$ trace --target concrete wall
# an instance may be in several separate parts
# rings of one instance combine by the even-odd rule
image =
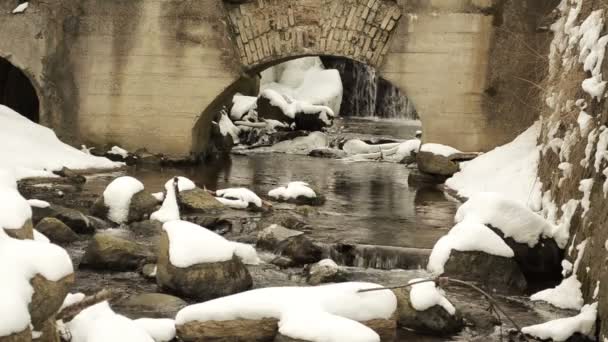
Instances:
[[[30,1],[30,9],[23,15],[8,15],[14,4],[11,0],[0,1],[0,31],[5,38],[0,43],[0,55],[26,71],[39,91],[42,109],[42,122],[54,128],[61,137],[70,141],[99,145],[115,142],[129,149],[145,147],[152,151],[181,156],[204,150],[217,95],[228,96],[240,86],[234,82],[267,66],[302,55],[329,55],[346,57],[377,67],[383,76],[406,92],[415,104],[423,122],[426,141],[449,144],[464,150],[485,150],[514,137],[534,116],[503,106],[519,96],[501,96],[503,89],[512,89],[514,84],[499,89],[498,85],[514,66],[505,62],[520,46],[505,44],[500,22],[519,22],[529,20],[516,11],[505,11],[505,7],[535,2],[531,0],[502,1],[482,0],[255,0],[226,2],[221,0],[51,0],[46,2]],[[507,27],[521,33],[517,40],[535,38],[535,25]],[[527,67],[520,75],[529,78]],[[505,21],[505,12],[512,16]]]

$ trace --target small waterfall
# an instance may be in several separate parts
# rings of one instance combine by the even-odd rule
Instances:
[[[340,116],[361,117],[375,117],[389,119],[418,119],[418,115],[412,102],[398,88],[394,86],[388,81],[380,77],[374,68],[358,62],[343,58],[329,57],[322,57],[322,61],[327,68],[337,69],[340,73],[344,90]]]
[[[324,245],[325,255],[340,265],[367,268],[384,269],[382,270],[400,269],[413,270],[426,268],[431,250],[426,249],[386,246],[367,245],[359,244],[347,244],[340,243],[334,244]]]

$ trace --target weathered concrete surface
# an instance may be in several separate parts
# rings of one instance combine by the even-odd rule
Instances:
[[[513,137],[536,116],[535,110],[523,111],[508,105],[521,98],[532,86],[509,76],[513,68],[518,69],[515,76],[534,82],[533,65],[512,63],[530,48],[542,56],[547,33],[535,33],[538,23],[554,0],[495,1],[491,0],[262,0],[240,1],[204,0],[77,0],[53,0],[42,2],[32,0],[25,14],[10,15],[14,2],[0,2],[0,56],[25,71],[38,91],[41,109],[41,122],[55,129],[59,136],[70,141],[98,145],[115,143],[132,150],[145,146],[149,151],[178,155],[204,151],[213,115],[224,100],[237,90],[251,87],[250,76],[268,66],[303,55],[326,55],[347,57],[376,67],[384,77],[402,89],[412,99],[422,119],[426,141],[448,144],[466,151],[486,150]]]

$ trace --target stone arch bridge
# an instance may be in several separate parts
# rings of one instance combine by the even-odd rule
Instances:
[[[469,151],[487,150],[512,138],[536,117],[532,84],[543,77],[538,66],[546,64],[542,58],[550,35],[540,28],[557,0],[128,0],[31,0],[25,14],[11,14],[18,1],[0,0],[0,57],[25,73],[33,84],[39,99],[40,122],[55,129],[59,137],[74,143],[100,144],[115,143],[133,149],[144,147],[153,152],[182,155],[203,150],[207,140],[211,114],[221,99],[242,88],[242,81],[267,67],[292,58],[312,55],[341,56],[374,66],[383,77],[402,89],[415,104],[422,120],[426,141],[448,144]]]

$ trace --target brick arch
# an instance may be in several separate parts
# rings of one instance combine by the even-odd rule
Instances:
[[[402,15],[401,8],[392,0],[325,0],[321,1],[301,0],[259,0],[238,4],[225,3],[228,14],[228,25],[232,32],[238,58],[244,69],[258,71],[278,62],[303,56],[318,55],[327,55],[348,58],[377,68],[381,66],[384,58],[389,51],[391,38]]]

